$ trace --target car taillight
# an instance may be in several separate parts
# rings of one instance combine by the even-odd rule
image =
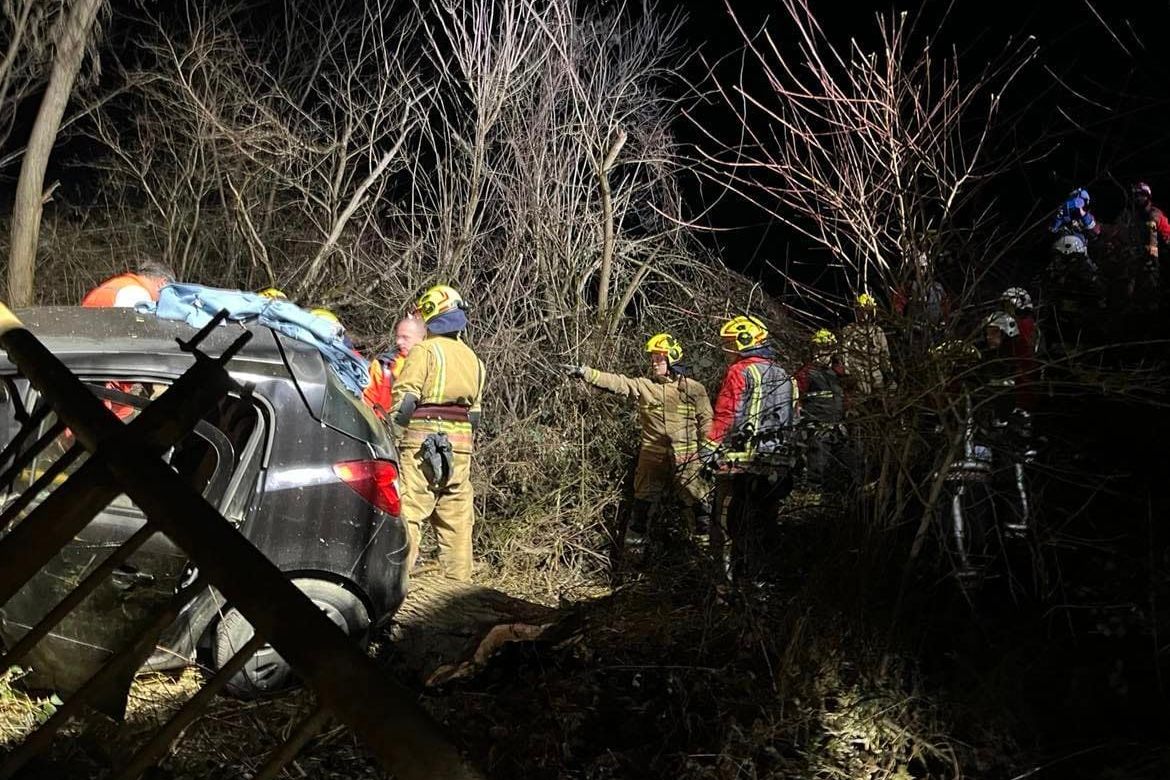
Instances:
[[[382,511],[397,517],[400,512],[400,499],[395,483],[398,472],[393,463],[383,460],[360,460],[336,463],[333,467],[334,473],[365,500]]]

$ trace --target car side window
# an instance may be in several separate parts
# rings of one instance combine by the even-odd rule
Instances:
[[[186,437],[163,455],[163,459],[191,486],[218,508],[223,502],[246,445],[258,428],[259,416],[253,402],[229,396],[220,401]],[[88,381],[94,393],[125,423],[130,423],[155,398],[167,389],[166,383],[111,381]],[[14,475],[11,486],[0,486],[14,496],[26,489],[75,443],[71,431],[65,429],[48,443],[28,464]],[[30,423],[36,425],[36,431],[26,431],[21,451],[25,451],[52,430],[57,416],[51,412],[38,422],[34,416]],[[55,479],[47,491],[54,489],[83,464],[89,453],[83,454]],[[140,512],[123,493],[111,502],[109,510]],[[35,391],[29,390],[23,402],[32,410],[37,400]],[[20,432],[9,425],[2,446]]]

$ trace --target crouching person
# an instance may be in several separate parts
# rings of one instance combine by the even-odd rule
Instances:
[[[700,473],[698,449],[711,421],[711,408],[707,391],[700,382],[688,376],[681,345],[670,334],[660,333],[649,339],[645,348],[650,360],[650,377],[630,377],[601,371],[584,366],[571,367],[570,373],[591,385],[628,398],[638,404],[641,439],[634,480],[634,494],[626,540],[634,545],[641,543],[648,530],[648,521],[653,507],[669,498],[679,497],[692,512],[696,533],[707,534],[709,522],[708,488]]]
[[[470,475],[474,431],[479,425],[484,379],[484,365],[461,338],[467,324],[462,298],[453,288],[436,285],[419,298],[417,308],[427,330],[426,338],[410,350],[403,364],[394,389],[392,417],[399,447],[401,510],[409,535],[408,569],[412,569],[418,555],[423,523],[432,522],[438,539],[439,562],[446,578],[470,582],[472,571],[473,490]]]
[[[712,548],[727,571],[734,579],[758,580],[763,568],[759,542],[777,521],[780,503],[791,490],[791,454],[789,440],[793,402],[792,381],[768,342],[768,331],[758,318],[741,315],[725,323],[720,330],[723,352],[729,364],[715,402],[712,423],[699,457],[717,475],[716,508],[711,534]],[[729,557],[725,557],[725,537],[730,537]]]

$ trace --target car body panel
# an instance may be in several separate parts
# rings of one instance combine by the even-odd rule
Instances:
[[[405,593],[406,532],[401,520],[374,508],[333,473],[332,464],[347,460],[396,459],[387,431],[360,401],[347,392],[311,345],[302,344],[255,326],[251,340],[226,366],[234,379],[251,387],[257,426],[237,452],[219,457],[238,461],[214,472],[207,495],[252,543],[289,576],[314,576],[340,583],[362,599],[376,623],[394,614]],[[192,364],[194,357],[181,349],[175,339],[190,339],[194,329],[123,309],[87,309],[59,307],[17,311],[22,322],[79,377],[98,383],[117,380],[170,383]],[[39,659],[56,689],[73,689],[109,652],[124,643],[135,628],[192,575],[185,556],[157,533],[113,578],[87,599],[82,609],[54,632],[53,650]],[[6,625],[0,632],[9,644],[50,608],[90,569],[143,524],[133,507],[119,508],[117,501],[95,518],[21,593],[0,610]],[[166,630],[151,664],[157,667],[188,663],[224,605],[215,590],[207,589],[183,610],[178,621]],[[215,328],[199,348],[214,357],[228,347],[244,330],[239,325]],[[19,429],[6,406],[2,446]],[[60,648],[81,641],[104,649],[69,652]],[[13,376],[14,368],[0,355],[0,376]]]

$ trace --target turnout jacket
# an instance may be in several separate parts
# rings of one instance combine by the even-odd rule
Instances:
[[[661,454],[672,453],[676,461],[685,461],[696,454],[712,420],[712,410],[707,392],[701,383],[687,376],[645,377],[632,377],[586,368],[584,378],[588,384],[637,401],[641,434],[641,447],[643,451]]]
[[[412,348],[404,362],[393,389],[393,420],[398,427],[403,429],[402,442],[409,446],[420,445],[429,433],[445,432],[455,452],[470,453],[472,449],[473,424],[477,424],[481,411],[485,373],[484,364],[462,340],[454,337],[429,335],[424,341]]]

